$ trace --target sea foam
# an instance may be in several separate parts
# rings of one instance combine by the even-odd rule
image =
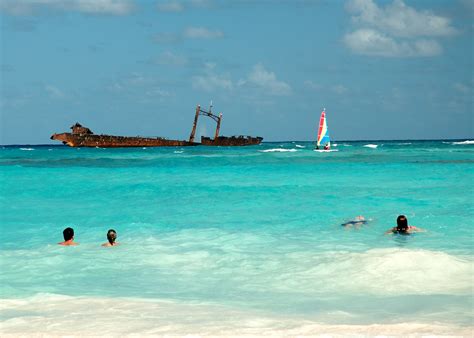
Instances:
[[[474,140],[465,140],[467,141],[454,142],[451,144],[456,145],[470,145],[474,144]]]

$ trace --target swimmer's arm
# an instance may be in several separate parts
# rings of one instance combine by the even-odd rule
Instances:
[[[384,233],[385,235],[390,234],[392,234],[396,232],[396,227],[394,227],[388,230]]]

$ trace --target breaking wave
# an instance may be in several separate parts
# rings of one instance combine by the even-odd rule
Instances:
[[[375,144],[367,144],[362,147],[372,148],[370,149],[375,149],[379,146]]]
[[[453,142],[451,143],[454,145],[470,145],[474,144],[474,140],[465,140],[467,141]]]
[[[274,148],[272,149],[260,150],[260,152],[266,152],[264,153],[271,152],[295,152],[299,150],[295,149],[291,149],[279,148]]]

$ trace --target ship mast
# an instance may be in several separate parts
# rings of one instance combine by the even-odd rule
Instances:
[[[217,138],[219,134],[222,117],[222,112],[221,114],[220,112],[218,116],[212,113],[212,101],[211,101],[209,109],[209,111],[202,110],[200,106],[201,105],[197,105],[196,110],[193,126],[192,130],[190,135],[189,142],[194,142],[196,129],[199,116],[200,115],[208,116],[209,117],[213,119],[217,123],[216,128],[214,139],[218,139]]]
[[[196,110],[193,126],[190,136],[189,141],[191,143],[195,142],[194,141],[196,128],[199,115],[200,111],[201,111],[200,106],[201,105],[197,105]]]

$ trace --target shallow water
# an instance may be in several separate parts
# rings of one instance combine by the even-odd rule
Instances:
[[[268,143],[257,146],[236,148],[210,147],[127,149],[80,149],[57,146],[33,146],[3,147],[0,151],[1,192],[0,197],[1,333],[52,332],[67,324],[88,335],[95,332],[108,333],[299,334],[325,333],[446,334],[470,332],[473,319],[473,243],[472,220],[474,144],[461,141],[401,141],[339,142],[332,153],[314,152],[312,143],[298,142]],[[399,214],[406,214],[411,224],[423,228],[427,232],[406,236],[383,235]],[[79,246],[65,248],[57,245],[66,226],[74,227]],[[101,248],[108,228],[116,229],[121,247]],[[360,214],[371,220],[359,229],[345,229],[340,224]],[[105,329],[103,322],[112,316],[120,319],[116,326]],[[70,318],[68,308],[76,308],[77,320]]]

